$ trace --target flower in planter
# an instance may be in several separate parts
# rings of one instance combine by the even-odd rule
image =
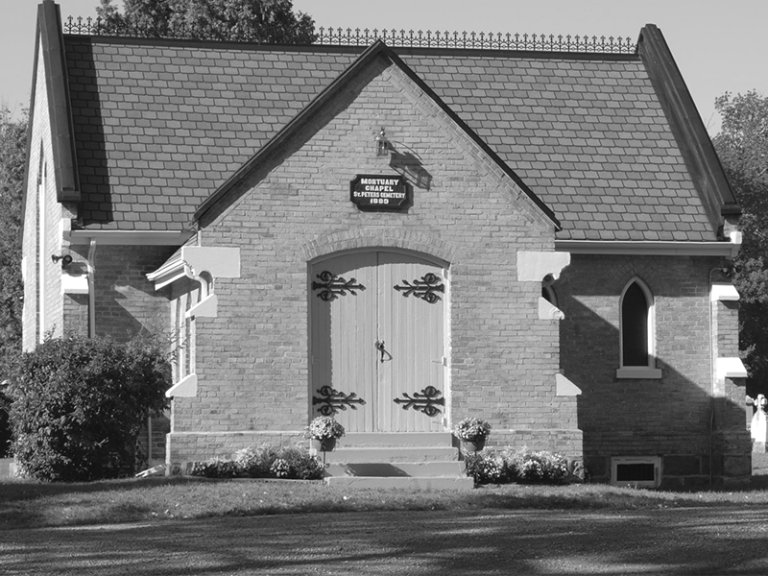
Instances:
[[[462,440],[473,442],[484,440],[490,435],[491,427],[489,423],[481,418],[466,418],[455,424],[452,431],[455,436]]]
[[[345,428],[331,417],[323,416],[319,416],[312,420],[306,430],[306,437],[315,440],[338,439],[345,435]]]

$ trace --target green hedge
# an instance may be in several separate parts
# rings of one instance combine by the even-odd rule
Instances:
[[[13,436],[12,448],[23,476],[45,481],[85,481],[117,477],[133,474],[140,455],[137,451],[137,438],[146,422],[147,415],[166,408],[165,392],[170,386],[170,372],[164,343],[149,339],[137,340],[123,346],[107,339],[90,339],[75,335],[57,339],[48,338],[32,352],[22,354],[12,367],[7,393],[11,399],[10,419]]]

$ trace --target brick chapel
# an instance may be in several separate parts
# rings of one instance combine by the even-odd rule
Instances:
[[[740,479],[750,474],[750,441],[743,406],[745,369],[738,357],[737,294],[729,278],[729,264],[740,248],[740,211],[695,106],[659,28],[649,23],[635,42],[507,37],[504,42],[465,36],[346,38],[294,46],[100,36],[63,23],[56,3],[44,0],[39,8],[23,223],[24,347],[31,350],[48,334],[78,333],[126,340],[143,331],[171,335],[175,352],[168,418],[152,420],[153,458],[182,473],[188,464],[257,444],[299,442],[311,417],[333,412],[351,438],[412,439],[408,450],[425,452],[450,440],[451,424],[469,415],[492,423],[491,445],[551,450],[583,463],[591,479],[619,484],[689,486]]]

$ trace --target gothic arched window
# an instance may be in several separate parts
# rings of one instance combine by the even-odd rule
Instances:
[[[628,378],[661,378],[661,371],[655,368],[654,345],[655,340],[654,327],[654,302],[653,295],[645,284],[639,279],[635,278],[626,286],[621,296],[620,305],[620,367],[617,376]]]

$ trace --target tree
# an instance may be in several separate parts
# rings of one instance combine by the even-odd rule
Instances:
[[[0,113],[0,457],[6,456],[10,435],[8,421],[9,399],[5,396],[3,383],[7,378],[6,359],[16,356],[21,352],[23,289],[20,264],[21,258],[21,243],[20,238],[22,194],[26,157],[27,125],[28,125],[26,113],[16,122],[7,108],[1,108]]]
[[[120,13],[111,0],[101,0],[101,6],[97,8],[97,14],[102,20],[103,31],[108,34],[125,34],[142,36],[254,42],[269,44],[309,44],[315,40],[314,19],[303,13],[293,13],[292,0],[124,0],[124,13]]]
[[[715,105],[722,118],[721,132],[714,138],[715,147],[743,212],[740,222],[743,238],[742,248],[735,264],[734,282],[741,296],[740,321],[740,345],[749,374],[748,393],[753,396],[759,393],[768,394],[768,275],[768,98],[753,91],[743,94],[732,95],[727,93],[717,99]]]

